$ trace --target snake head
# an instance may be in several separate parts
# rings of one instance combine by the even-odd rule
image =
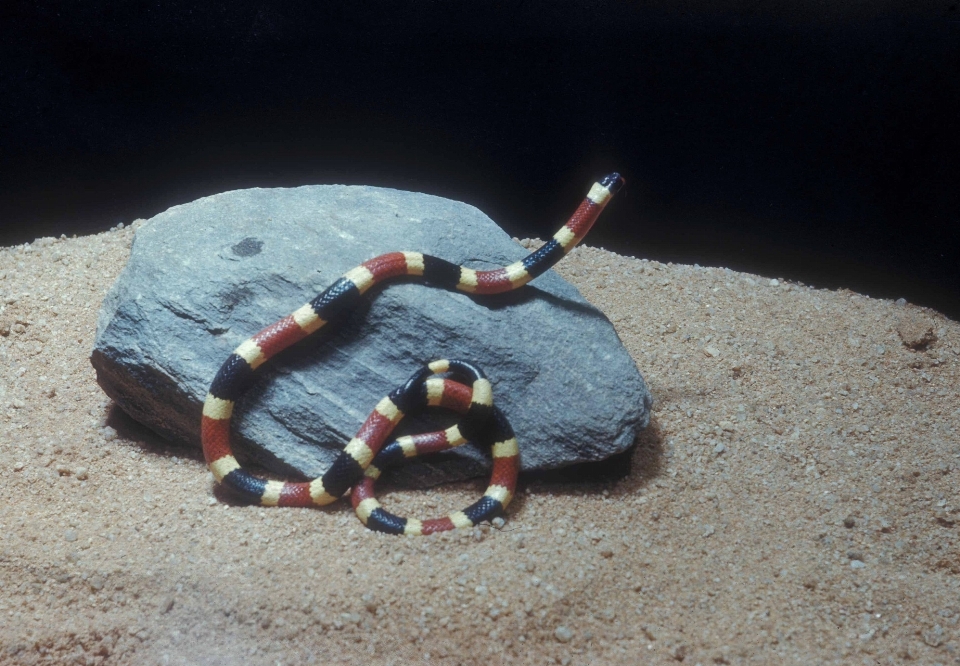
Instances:
[[[600,185],[608,189],[611,195],[616,193],[624,185],[625,181],[623,177],[618,172],[614,172],[601,179]]]

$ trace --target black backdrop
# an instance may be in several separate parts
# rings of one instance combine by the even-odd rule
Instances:
[[[0,243],[8,245],[47,235],[88,233],[156,214],[169,206],[228,189],[318,183],[371,184],[426,192],[474,203],[514,235],[543,237],[553,232],[595,177],[617,168],[629,182],[591,235],[590,242],[624,253],[666,261],[716,265],[932,306],[960,320],[960,15],[956,0],[907,6],[874,2],[869,9],[825,8],[808,1],[771,11],[767,2],[714,5],[673,2],[401,2],[345,5],[313,2],[173,2],[142,4],[91,2],[2,4],[0,21]]]

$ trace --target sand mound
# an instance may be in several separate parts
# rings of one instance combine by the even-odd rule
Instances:
[[[503,528],[418,539],[387,537],[364,530],[344,502],[324,511],[233,506],[218,499],[198,451],[170,446],[113,410],[98,387],[88,360],[100,301],[128,255],[132,229],[118,229],[95,236],[0,249],[0,664],[102,664],[409,664],[856,663],[960,663],[960,400],[960,326],[929,310],[716,269],[663,265],[582,246],[559,264],[559,272],[610,317],[657,397],[653,421],[631,455],[599,469],[525,480]],[[470,503],[485,484],[480,480],[423,492],[383,487],[382,502],[402,514],[425,517]]]

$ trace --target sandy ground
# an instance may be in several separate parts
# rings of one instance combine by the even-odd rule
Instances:
[[[663,265],[582,246],[561,263],[558,270],[609,316],[656,396],[654,419],[630,455],[597,468],[524,480],[503,528],[410,540],[365,531],[344,502],[331,509],[265,509],[222,502],[197,451],[167,444],[116,412],[97,386],[89,358],[99,304],[128,256],[133,230],[120,228],[93,237],[38,241],[0,251],[0,663],[153,664],[785,664],[960,664],[960,399],[960,326],[929,310],[718,269]],[[421,491],[381,487],[381,500],[400,513],[427,518],[470,503],[486,485],[479,481]]]

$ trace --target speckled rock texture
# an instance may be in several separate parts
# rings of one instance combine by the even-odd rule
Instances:
[[[109,293],[100,314],[92,359],[100,386],[127,414],[169,439],[198,443],[202,401],[219,366],[242,341],[296,309],[353,267],[381,253],[400,250],[420,251],[477,269],[505,265],[527,254],[492,221],[472,206],[427,195],[371,187],[313,186],[290,189],[254,189],[228,192],[172,208],[148,221],[137,232],[129,262]],[[551,271],[518,291],[499,296],[473,297],[411,282],[390,284],[374,291],[357,311],[332,329],[324,329],[260,370],[261,380],[240,400],[234,420],[235,447],[266,467],[282,473],[298,472],[310,478],[322,474],[380,399],[429,360],[459,357],[479,363],[494,384],[495,399],[511,420],[520,440],[523,470],[548,469],[608,458],[629,448],[648,421],[651,398],[644,381],[607,318],[583,299],[578,290]],[[400,469],[395,476],[403,483],[426,484],[481,475],[489,468],[487,455],[471,445]],[[412,432],[445,424],[441,413],[434,424],[401,424]]]

